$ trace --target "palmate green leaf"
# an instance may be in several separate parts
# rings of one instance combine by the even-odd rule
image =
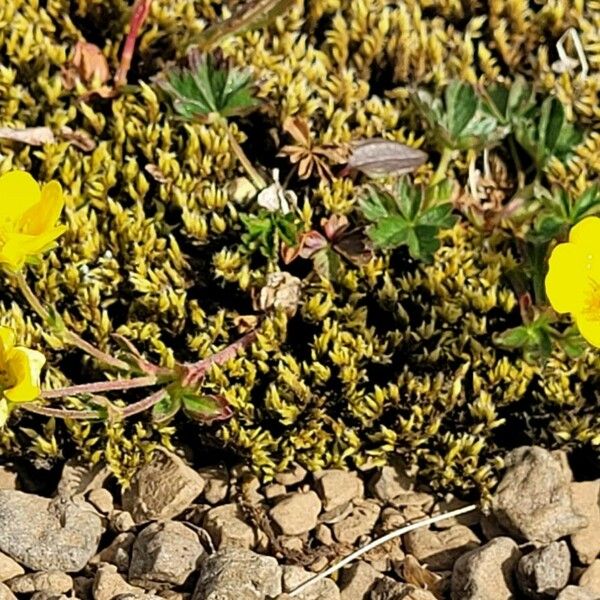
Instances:
[[[521,76],[517,76],[515,80],[510,87],[499,84],[494,84],[484,91],[486,98],[482,104],[483,110],[494,117],[503,125],[513,125],[517,120],[531,116],[537,105],[535,97],[535,92],[532,86]]]
[[[401,180],[394,191],[394,197],[388,191],[371,186],[366,197],[359,201],[359,206],[367,219],[374,223],[367,228],[367,234],[375,246],[382,249],[392,249],[406,245],[412,258],[429,261],[439,246],[438,234],[441,229],[451,227],[457,219],[452,213],[452,205],[448,203],[427,207],[425,200],[426,194],[422,189],[409,185],[405,180]]]
[[[185,68],[172,68],[154,80],[161,89],[171,97],[175,111],[187,120],[208,120],[213,115],[217,114],[223,117],[247,114],[259,106],[260,102],[254,96],[254,90],[250,73],[233,67],[211,55],[203,55],[194,50],[189,57],[189,66]]]

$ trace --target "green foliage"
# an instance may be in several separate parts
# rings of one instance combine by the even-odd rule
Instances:
[[[173,419],[181,409],[189,419],[207,424],[226,419],[231,416],[231,408],[223,396],[200,394],[189,389],[172,386],[162,400],[153,407],[152,414],[153,421],[157,423],[165,423]]]
[[[575,146],[581,142],[583,137],[581,131],[567,121],[564,108],[558,99],[550,97],[544,100],[538,115],[534,117],[528,116],[518,119],[514,124],[514,131],[515,137],[518,142],[533,160],[538,170],[541,171],[545,168],[552,156],[562,160],[569,156]]]
[[[298,241],[300,226],[296,216],[292,213],[284,214],[280,212],[262,209],[256,214],[241,215],[241,219],[246,228],[246,232],[241,235],[242,247],[246,253],[260,252],[264,256],[271,259],[275,257],[279,250],[280,241],[289,246],[295,246]]]
[[[426,194],[422,189],[412,185],[402,178],[392,194],[379,187],[369,186],[367,195],[360,200],[360,207],[365,217],[374,223],[366,230],[376,248],[391,249],[407,245],[412,258],[430,261],[439,246],[438,234],[441,229],[451,227],[456,221],[456,217],[452,215],[452,203],[443,203],[432,206],[427,205]]]
[[[508,126],[512,129],[521,121],[532,117],[536,110],[537,106],[535,93],[532,86],[521,76],[517,76],[510,87],[497,83],[492,84],[487,90],[483,90],[484,94],[484,100],[482,106],[483,110],[493,116],[502,124]]]
[[[175,111],[185,119],[202,121],[208,120],[214,115],[225,117],[247,114],[259,106],[260,102],[255,99],[250,72],[232,67],[221,59],[208,54],[201,54],[196,50],[189,54],[189,68],[172,68],[155,79],[156,84],[171,97]]]
[[[428,128],[427,133],[440,151],[446,148],[454,150],[480,149],[494,145],[504,138],[507,134],[509,129],[499,123],[496,117],[483,110],[483,102],[471,85],[457,81],[452,81],[446,88],[442,97],[430,93],[424,90],[417,90],[413,97],[413,101],[421,114],[427,120]]]

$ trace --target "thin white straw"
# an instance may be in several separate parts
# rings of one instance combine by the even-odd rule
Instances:
[[[476,509],[477,505],[469,505],[459,509],[422,520],[397,530],[393,531],[361,548],[324,571],[311,578],[289,593],[291,597],[297,596],[310,586],[327,577],[362,555],[376,547],[408,532],[454,517],[470,512]]]

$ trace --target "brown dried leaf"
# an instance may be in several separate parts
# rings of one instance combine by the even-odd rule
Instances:
[[[94,44],[80,40],[76,43],[74,56],[70,66],[74,69],[74,73],[82,82],[87,83],[96,82],[102,85],[110,79],[110,70],[106,58],[99,47]]]
[[[421,151],[396,142],[379,138],[372,138],[353,143],[348,160],[347,168],[359,170],[370,177],[375,177],[389,175],[399,175],[409,173],[415,170],[427,161],[427,154]]]
[[[168,177],[164,175],[162,171],[157,165],[153,164],[148,164],[144,166],[144,170],[150,174],[154,180],[160,183],[167,183],[170,181]]]
[[[257,327],[259,319],[256,315],[241,315],[234,318],[233,322],[237,329],[239,333],[243,334],[253,330]]]
[[[289,134],[302,146],[306,147],[310,145],[311,141],[310,129],[307,121],[301,117],[297,116],[287,117],[283,124],[283,129]]]
[[[429,591],[439,600],[443,600],[444,587],[444,579],[439,575],[422,566],[416,558],[409,554],[404,559],[402,564],[403,574],[405,581],[418,587]]]
[[[5,127],[0,127],[0,138],[18,142],[34,146],[40,146],[47,143],[55,143],[55,138],[51,129],[47,127],[30,127],[22,129],[16,129]]]
[[[97,144],[85,130],[80,129],[74,130],[67,126],[65,126],[61,129],[60,134],[61,138],[71,143],[71,144],[85,152],[91,152],[96,148]]]

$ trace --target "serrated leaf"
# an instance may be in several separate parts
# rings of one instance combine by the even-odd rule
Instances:
[[[478,100],[474,90],[470,85],[455,81],[448,85],[445,91],[448,130],[451,136],[455,138],[459,137],[467,127],[474,117],[478,107]]]
[[[600,186],[596,183],[586,189],[579,197],[576,201],[572,213],[572,222],[575,223],[584,216],[600,206]]]
[[[410,227],[406,220],[400,216],[392,216],[377,220],[377,223],[367,229],[367,233],[375,245],[381,248],[394,248],[407,243]]]
[[[530,334],[528,328],[525,326],[519,326],[494,336],[494,341],[496,345],[510,349],[523,348],[530,340]]]

